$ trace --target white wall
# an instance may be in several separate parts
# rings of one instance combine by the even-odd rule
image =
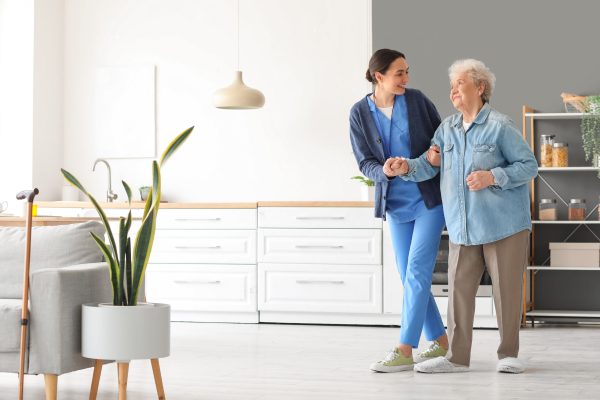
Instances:
[[[57,174],[63,163],[63,97],[64,23],[64,0],[35,0],[34,19],[34,56],[33,79],[33,132],[32,153],[33,161],[32,182],[40,191],[39,200],[60,199],[63,182],[62,176]]]
[[[247,85],[261,89],[267,98],[264,109],[249,111],[226,111],[213,108],[211,102],[215,90],[230,83],[235,69],[235,2],[219,0],[65,0],[64,83],[64,166],[81,179],[95,195],[103,199],[107,178],[103,167],[91,172],[94,159],[92,131],[94,74],[97,67],[153,64],[157,66],[157,139],[159,153],[174,136],[189,126],[196,125],[195,133],[163,169],[163,190],[165,198],[172,201],[338,200],[359,200],[359,185],[348,178],[358,172],[348,139],[348,113],[350,106],[370,89],[363,77],[371,51],[371,0],[240,0],[240,63]],[[135,188],[150,181],[150,159],[111,160],[114,183],[122,200],[125,194],[118,183],[123,178]]]
[[[32,187],[32,150],[33,68],[33,0],[0,0],[0,201],[8,201],[9,207],[8,212],[20,214],[22,206],[15,198],[16,192]]]

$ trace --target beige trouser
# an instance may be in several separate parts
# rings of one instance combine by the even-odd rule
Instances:
[[[522,279],[527,260],[527,250],[529,242],[529,231],[525,230],[500,240],[482,245],[467,246],[450,243],[448,265],[449,296],[448,303],[448,334],[450,347],[446,357],[453,363],[468,366],[470,362],[472,335],[476,293],[485,267],[487,269],[492,281],[492,286],[500,337],[500,344],[497,351],[499,359],[507,357],[517,357],[519,349],[519,334],[522,305]]]

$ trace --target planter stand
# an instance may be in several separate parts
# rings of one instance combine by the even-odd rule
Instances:
[[[117,362],[118,370],[119,394],[119,400],[126,400],[127,383],[128,379],[129,362]],[[151,359],[151,363],[158,397],[159,400],[166,400],[159,363],[159,359]],[[95,360],[92,382],[91,384],[89,400],[96,400],[103,363],[102,360]]]
[[[118,369],[119,400],[126,400],[126,393],[130,360],[151,360],[155,384],[159,400],[166,400],[159,363],[159,358],[168,356],[170,352],[170,305],[154,303],[135,306],[119,306],[91,304],[84,304],[82,308],[82,356],[95,360],[89,399],[96,400],[99,383],[104,360],[116,360]],[[118,336],[114,336],[114,332],[119,332]]]

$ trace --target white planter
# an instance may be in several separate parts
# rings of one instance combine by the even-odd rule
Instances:
[[[374,201],[375,197],[375,186],[369,186],[363,185],[361,188],[361,200],[364,201],[370,201],[370,202]]]
[[[87,358],[105,360],[127,361],[137,359],[154,359],[170,356],[170,308],[168,304],[151,303],[134,306],[124,306],[100,305],[96,303],[91,303],[82,305],[82,355]]]

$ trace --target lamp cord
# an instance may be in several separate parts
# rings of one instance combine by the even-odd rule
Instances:
[[[236,70],[239,71],[239,67],[240,49],[240,4],[239,0],[237,0],[236,2],[236,6],[237,22],[236,20],[237,28],[237,45],[236,64]]]

